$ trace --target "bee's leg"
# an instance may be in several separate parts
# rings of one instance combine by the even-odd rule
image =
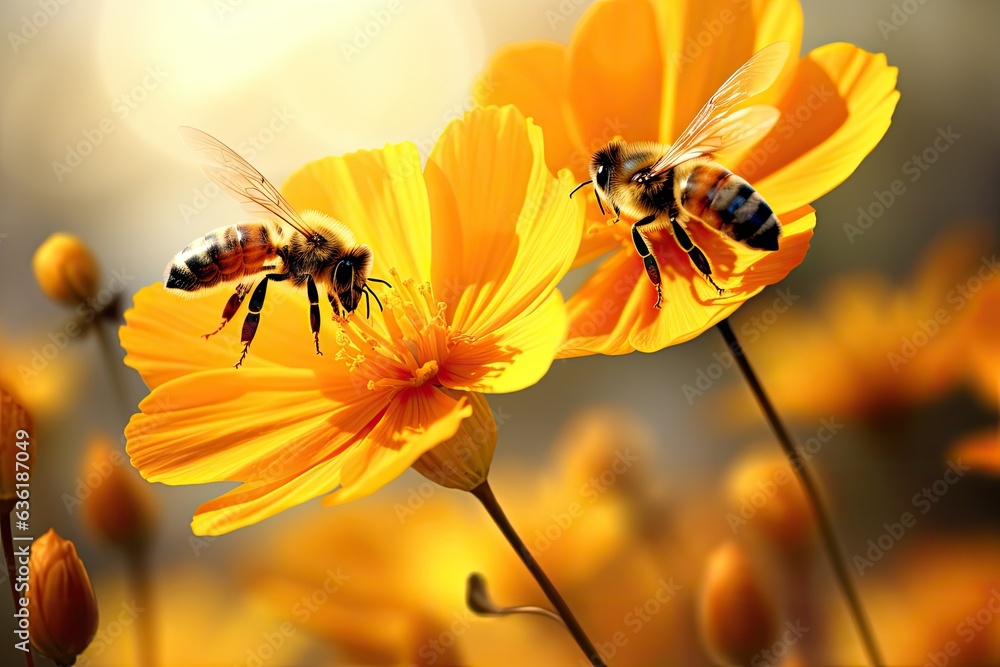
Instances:
[[[243,301],[253,285],[253,282],[244,282],[237,286],[234,294],[230,296],[222,314],[223,321],[216,330],[202,336],[206,339],[220,332],[225,326],[235,315],[238,311]]]
[[[705,255],[691,240],[689,236],[675,216],[671,216],[670,220],[674,236],[680,246],[688,255],[694,265],[705,277],[710,283],[721,295],[725,291],[712,279],[712,268]]]
[[[307,291],[310,304],[310,320],[311,330],[314,336],[314,342],[317,355],[323,355],[319,347],[320,313],[318,291],[313,278],[310,274],[307,278]]]
[[[657,294],[657,300],[653,307],[660,309],[662,302],[662,297],[661,278],[660,271],[655,258],[652,253],[652,249],[643,234],[640,228],[650,224],[656,220],[656,215],[651,215],[645,217],[633,224],[632,229],[632,239],[639,254],[643,259],[647,275],[656,288]]]
[[[249,347],[255,335],[260,318],[260,313],[265,302],[267,284],[270,280],[279,281],[287,279],[290,274],[268,274],[259,282],[250,299],[248,307],[249,312],[244,321],[241,336],[241,341],[244,345],[239,361],[235,364],[235,368],[239,368],[247,356]]]

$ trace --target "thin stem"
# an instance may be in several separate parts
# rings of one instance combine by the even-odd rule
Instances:
[[[6,563],[8,582],[10,587],[15,613],[19,612],[21,608],[15,582],[16,570],[14,559],[13,538],[11,524],[11,513],[13,509],[13,501],[10,501],[9,508],[5,507],[0,512],[0,538]],[[26,667],[34,667],[33,657],[29,643],[28,650],[24,653]]]
[[[93,325],[96,330],[99,345],[109,372],[117,402],[127,418],[134,411],[129,403],[128,396],[121,374],[120,368],[122,364],[117,352],[117,347],[103,322],[103,318],[98,318]]]
[[[807,466],[799,451],[795,447],[789,434],[762,387],[727,319],[720,322],[717,326],[739,366],[748,384],[801,483],[815,515],[823,547],[827,554],[838,585],[846,600],[853,621],[860,635],[861,643],[870,663],[877,666],[885,665],[875,637],[849,573],[844,556],[833,529],[830,515],[821,498],[818,483]]]
[[[156,650],[155,631],[152,607],[150,573],[148,548],[136,548],[128,550],[127,555],[131,590],[136,606],[140,611],[137,617],[137,634],[138,666],[143,667],[155,667],[157,654]]]
[[[470,492],[479,500],[538,584],[563,620],[574,639],[594,667],[606,667],[606,664],[586,634],[562,597],[510,523],[490,488],[488,481],[482,483]]]

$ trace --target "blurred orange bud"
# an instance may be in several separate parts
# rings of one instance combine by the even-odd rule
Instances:
[[[96,260],[86,245],[75,236],[63,233],[56,233],[49,237],[35,252],[32,263],[36,279],[42,291],[52,300],[69,305],[74,305],[93,297],[97,290],[99,271]]]
[[[435,483],[450,488],[469,491],[486,481],[497,441],[497,427],[491,410],[486,399],[482,394],[470,392],[466,395],[473,409],[473,414],[463,421],[456,435],[422,455],[411,467]]]
[[[726,520],[736,534],[744,528],[758,531],[784,550],[791,552],[797,551],[807,544],[811,536],[812,516],[810,507],[798,479],[784,455],[778,452],[759,452],[743,456],[731,471],[727,483],[727,493],[732,506]]]
[[[24,450],[23,463],[30,464],[30,456],[27,451],[28,444],[19,448],[19,443],[30,443],[30,437],[33,429],[30,416],[21,404],[5,389],[0,388],[0,460],[0,511],[9,512],[16,497],[15,475],[18,452]]]
[[[84,520],[89,529],[99,538],[126,550],[141,550],[147,545],[153,534],[158,513],[156,501],[147,483],[142,481],[128,463],[125,455],[113,446],[107,438],[100,436],[91,439],[79,474],[90,490],[89,496],[82,500]]]
[[[72,542],[62,539],[51,529],[33,543],[29,563],[29,585],[27,593],[31,642],[38,651],[60,665],[73,665],[95,636],[98,626],[98,610],[96,598],[85,568],[78,556]]]
[[[710,557],[702,585],[700,597],[700,621],[702,636],[711,655],[717,663],[729,665],[748,665],[762,660],[764,653],[772,647],[776,634],[776,613],[774,603],[761,584],[759,576],[744,549],[735,542],[727,542],[716,549]]]

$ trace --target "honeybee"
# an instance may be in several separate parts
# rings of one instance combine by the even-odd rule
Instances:
[[[637,220],[632,226],[632,240],[644,263],[647,275],[658,291],[655,308],[661,308],[662,298],[660,270],[647,237],[648,232],[669,227],[676,242],[688,255],[692,263],[721,294],[725,291],[712,279],[712,269],[707,257],[691,240],[686,228],[691,219],[713,223],[725,235],[752,248],[769,251],[778,250],[782,226],[770,207],[748,182],[712,160],[714,153],[761,136],[774,126],[781,114],[772,106],[758,105],[731,112],[734,106],[770,87],[778,77],[790,51],[789,44],[778,42],[761,49],[734,73],[703,106],[693,120],[672,145],[649,142],[625,142],[616,138],[594,154],[589,165],[590,180],[583,182],[573,192],[592,182],[602,214],[605,201],[616,214],[618,223],[623,213]]]
[[[165,272],[165,288],[186,295],[235,283],[235,290],[224,307],[220,326],[204,338],[219,333],[236,314],[255,283],[241,333],[243,349],[235,367],[239,368],[245,359],[259,323],[268,283],[286,281],[295,287],[305,289],[310,303],[310,325],[317,354],[322,354],[319,345],[320,320],[319,288],[324,287],[336,318],[346,318],[358,308],[363,294],[369,316],[371,295],[381,309],[382,305],[369,283],[376,282],[391,286],[387,281],[369,277],[373,259],[372,249],[358,242],[348,227],[324,213],[308,210],[297,213],[269,181],[237,153],[220,141],[194,128],[181,127],[178,132],[185,144],[206,162],[201,167],[207,177],[252,213],[265,215],[266,219],[242,222],[217,229],[194,241],[173,257]]]

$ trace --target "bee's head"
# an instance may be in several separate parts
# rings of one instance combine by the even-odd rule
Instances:
[[[347,314],[354,312],[360,303],[372,265],[372,251],[367,245],[359,245],[344,254],[334,266],[331,272],[331,282],[341,305]]]
[[[614,206],[613,199],[611,195],[615,174],[621,159],[622,142],[618,140],[613,140],[594,154],[590,162],[589,173],[599,200],[603,199]]]

